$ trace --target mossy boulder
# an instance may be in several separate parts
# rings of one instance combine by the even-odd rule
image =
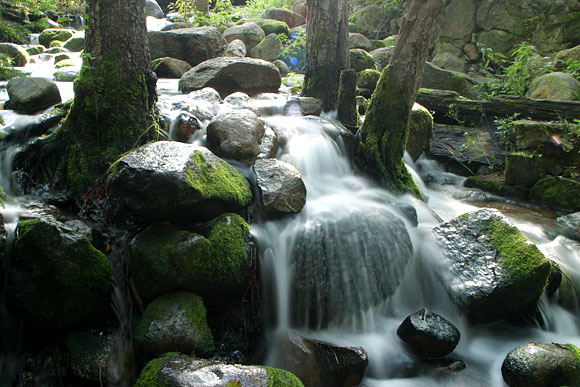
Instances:
[[[195,359],[176,353],[169,353],[164,356],[150,361],[143,370],[134,387],[185,387],[199,384],[199,381],[203,381],[203,386],[208,387],[239,386],[266,387],[303,387],[302,382],[290,372],[283,370],[269,367],[257,366],[249,366],[202,359]]]
[[[464,214],[433,229],[438,241],[443,248],[447,270],[440,273],[440,278],[451,299],[463,312],[472,323],[483,323],[518,317],[534,311],[537,303],[545,288],[551,269],[551,264],[534,244],[530,241],[515,227],[511,225],[499,211],[492,209],[483,209]]]
[[[357,87],[361,89],[366,89],[372,92],[375,88],[380,77],[380,72],[375,69],[367,69],[360,71],[357,75]]]
[[[148,222],[163,220],[177,220],[181,221],[208,220],[227,211],[239,211],[252,202],[252,195],[249,184],[239,172],[205,148],[183,143],[160,141],[143,146],[129,153],[113,164],[109,170],[108,182],[109,200],[112,210],[120,216],[127,217],[128,213],[137,220]]]
[[[9,99],[8,103],[5,107],[16,111],[20,113],[29,114],[33,114],[41,110],[57,104],[61,101],[60,93],[56,84],[51,80],[46,78],[28,77],[14,77],[7,83],[7,88]]]
[[[284,49],[284,47],[278,35],[272,33],[268,35],[264,39],[251,50],[252,57],[269,61],[273,61],[277,59],[280,55]]]
[[[573,101],[580,100],[580,82],[569,74],[560,72],[554,72],[535,78],[531,83],[529,89],[526,94],[527,98],[538,99]]]
[[[434,64],[427,62],[425,65],[424,71],[420,87],[423,88],[454,91],[461,95],[461,96],[473,99],[478,99],[482,91],[474,87],[480,83],[476,80],[462,73],[440,68]]]
[[[354,48],[362,49],[367,51],[371,51],[374,47],[370,40],[363,35],[359,33],[349,33],[348,38],[348,43],[349,49],[356,49]]]
[[[29,55],[37,55],[42,53],[45,51],[45,47],[42,45],[32,45],[34,46],[27,47],[26,50]]]
[[[223,34],[223,37],[228,43],[232,41],[237,39],[242,40],[245,44],[249,52],[255,47],[266,37],[265,33],[256,23],[252,22],[248,22],[240,25],[233,26],[225,30]]]
[[[283,21],[272,19],[257,19],[256,22],[264,32],[266,36],[272,33],[279,34],[284,34],[288,36],[290,35],[290,30],[287,24]]]
[[[79,72],[78,70],[72,70],[62,69],[57,71],[56,70],[54,74],[53,75],[54,80],[58,82],[73,82],[76,78],[78,76]]]
[[[149,300],[168,293],[180,290],[188,290],[200,295],[207,304],[215,305],[226,302],[233,302],[240,297],[249,284],[251,264],[247,247],[249,236],[249,225],[237,214],[225,214],[200,228],[190,231],[167,224],[154,224],[136,236],[131,243],[131,262],[130,267],[138,292],[144,299]]]
[[[66,67],[72,67],[76,65],[76,63],[71,59],[62,59],[55,63],[55,68],[58,69]]]
[[[531,188],[530,195],[530,199],[551,207],[573,212],[580,210],[580,182],[570,179],[559,177],[547,177],[540,180]]]
[[[110,363],[113,340],[112,334],[105,332],[92,331],[68,334],[65,338],[63,346],[64,364],[69,374],[86,381],[90,381],[95,383],[112,382],[109,378],[109,372],[108,368]]]
[[[29,62],[29,55],[27,51],[19,45],[12,43],[0,43],[0,54],[1,54],[7,57],[11,60],[11,64],[16,67],[22,67],[26,66]]]
[[[433,135],[434,122],[431,113],[424,107],[416,103],[413,106],[409,119],[409,133],[406,146],[406,150],[415,162],[423,152],[429,153],[431,144],[431,139]]]
[[[61,328],[70,328],[93,323],[104,315],[109,307],[112,267],[106,256],[95,248],[86,237],[63,224],[49,218],[40,218],[18,222],[11,268],[8,279],[8,290],[12,306],[22,314],[43,326]]]
[[[85,41],[84,37],[71,37],[71,38],[64,42],[63,47],[64,48],[69,51],[74,52],[79,52],[83,50],[84,49]]]
[[[169,352],[193,353],[197,355],[208,356],[214,349],[213,337],[206,320],[206,310],[201,298],[193,293],[185,292],[177,292],[160,297],[148,305],[134,332],[134,341],[138,350],[151,354],[160,355]]]
[[[50,28],[52,29],[47,29],[41,32],[39,36],[39,43],[45,47],[51,47],[51,42],[56,41],[65,42],[71,38],[72,38],[73,34],[70,30],[64,29],[60,29]]]
[[[305,18],[301,15],[283,8],[268,8],[263,12],[262,17],[264,19],[272,19],[282,21],[286,23],[289,28],[293,28],[305,24]]]
[[[526,188],[530,188],[545,175],[542,159],[540,157],[523,153],[512,153],[507,156],[505,167],[505,183],[509,185],[520,186]]]
[[[355,70],[357,73],[362,71],[366,69],[376,69],[376,68],[373,56],[366,51],[362,49],[349,49],[350,64],[350,68]]]
[[[352,21],[355,27],[355,30],[367,36],[376,35],[372,37],[383,38],[389,33],[385,30],[389,27],[383,23],[387,16],[383,6],[373,4],[363,7],[356,11],[352,17]]]

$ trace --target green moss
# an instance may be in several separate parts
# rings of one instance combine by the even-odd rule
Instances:
[[[575,356],[578,361],[579,363],[580,361],[580,349],[576,346],[572,344],[565,344],[565,346],[573,351]]]
[[[72,37],[73,35],[71,31],[64,29],[46,29],[40,33],[39,38],[39,43],[46,47],[51,47],[51,43],[54,41],[58,41],[62,42],[66,41]]]
[[[187,356],[177,353],[166,353],[163,357],[157,358],[149,362],[142,371],[138,379],[134,385],[134,387],[171,387],[172,385],[168,382],[161,379],[160,376],[161,371],[165,366],[167,359],[175,357],[185,357]]]
[[[532,188],[530,192],[531,198],[551,207],[572,211],[576,211],[580,210],[580,183],[574,180],[556,177],[547,177],[538,181]]]
[[[36,45],[28,47],[26,49],[29,55],[37,55],[43,53],[45,49],[44,46],[40,45]]]
[[[295,375],[288,371],[276,368],[269,367],[263,366],[259,366],[259,367],[267,370],[270,377],[270,379],[268,383],[268,387],[303,387],[303,384]]]
[[[59,69],[65,67],[69,67],[74,66],[76,65],[74,61],[71,59],[64,59],[59,61],[55,64],[55,68]]]

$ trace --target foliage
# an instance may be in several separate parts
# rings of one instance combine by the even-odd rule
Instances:
[[[44,13],[48,11],[56,11],[66,13],[81,10],[85,5],[85,0],[14,0],[15,5],[20,5],[26,8],[29,12],[38,13]]]
[[[500,142],[507,150],[511,152],[515,150],[514,127],[514,123],[519,117],[520,113],[515,113],[508,117],[496,119],[494,122],[497,127],[496,133]]]
[[[578,80],[580,80],[580,61],[573,59],[568,59],[565,64],[566,64],[566,68],[565,68],[564,72],[568,73]]]
[[[259,18],[262,14],[267,8],[282,8],[286,9],[291,10],[294,2],[293,0],[248,0],[246,6],[242,10],[245,17],[250,18]]]
[[[398,11],[402,10],[405,6],[408,0],[350,0],[351,11],[355,11],[365,6],[372,5],[378,5],[383,7],[387,11],[391,12]]]
[[[12,62],[11,58],[4,54],[0,54],[0,81],[4,81],[9,80],[14,77],[19,76],[24,74],[23,72],[13,68],[12,66]]]
[[[280,59],[284,61],[289,67],[291,71],[299,72],[303,70],[305,66],[306,44],[306,32],[293,32],[290,36],[290,43],[284,50],[280,55]]]
[[[187,20],[191,20],[196,27],[203,26],[226,27],[230,26],[235,15],[235,9],[230,0],[216,0],[213,9],[208,13],[196,10],[196,0],[177,0],[170,5],[171,10],[179,13]]]
[[[21,25],[7,22],[3,20],[0,23],[0,42],[6,42],[20,44],[24,44],[28,43],[27,35],[29,32]]]
[[[282,84],[286,86],[291,88],[291,93],[296,95],[299,94],[303,87],[304,80],[304,76],[305,75],[292,72],[286,75],[282,80]]]

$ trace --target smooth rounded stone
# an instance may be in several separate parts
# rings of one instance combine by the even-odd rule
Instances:
[[[38,45],[40,44],[24,48],[26,49],[26,50],[29,55],[37,55],[41,54],[45,51],[45,47],[42,45]]]
[[[370,52],[373,48],[373,46],[369,39],[367,38],[363,35],[359,33],[349,33],[348,36],[348,43],[349,49],[354,49],[356,48],[365,50]]]
[[[163,18],[164,17],[164,13],[163,11],[157,2],[158,1],[152,0],[146,0],[145,8],[145,12],[146,16],[153,17],[159,19]]]
[[[63,59],[56,63],[55,64],[55,68],[57,69],[65,67],[72,67],[76,66],[76,63],[71,59]]]
[[[534,99],[560,100],[567,101],[575,101],[580,99],[580,82],[569,74],[560,72],[554,72],[536,78],[532,81],[528,90],[526,93],[526,97]]]
[[[259,116],[261,114],[258,108],[253,105],[251,98],[247,94],[240,92],[236,92],[227,96],[223,101],[224,105],[223,107],[228,108],[233,110],[238,109],[243,109],[250,110]]]
[[[185,22],[176,22],[165,25],[159,31],[164,32],[171,31],[179,29],[196,28],[196,27],[193,23]]]
[[[222,387],[226,386],[261,387],[304,387],[301,381],[288,371],[269,367],[240,365],[211,360],[191,358],[180,354],[171,353],[149,362],[143,370],[134,387],[168,386],[173,387]]]
[[[261,42],[265,37],[265,33],[257,24],[252,22],[242,24],[230,27],[224,31],[223,36],[226,42],[230,42],[237,39],[243,41],[246,47],[249,52]]]
[[[83,50],[84,49],[85,41],[84,37],[72,37],[64,43],[63,48],[64,48],[69,51],[74,52],[79,52]]]
[[[569,234],[575,236],[576,240],[580,240],[580,212],[574,213],[558,217],[557,221],[565,226],[569,229]]]
[[[57,54],[65,52],[65,50],[61,47],[52,47],[48,49],[43,53],[50,54]]]
[[[366,69],[376,69],[373,56],[366,51],[361,49],[349,49],[350,63],[350,68],[354,69],[357,73]]]
[[[87,238],[54,219],[46,218],[19,221],[17,228],[11,267],[8,277],[8,292],[10,305],[22,315],[45,327],[70,329],[95,322],[105,314],[109,307],[110,298],[112,267],[106,256],[92,246]]]
[[[55,55],[54,59],[54,63],[56,64],[61,61],[69,59],[67,60],[70,60],[71,59],[69,55],[65,54],[57,54],[59,55]]]
[[[33,114],[39,111],[61,102],[61,97],[57,85],[51,80],[46,78],[28,77],[15,77],[10,80],[7,85],[7,90],[9,98],[8,104],[8,108],[24,114]]]
[[[246,45],[243,41],[239,39],[235,39],[228,43],[225,49],[224,54],[223,56],[230,57],[245,57],[247,53]]]
[[[187,61],[190,65],[195,66],[208,59],[217,57],[223,49],[224,41],[222,35],[216,27],[198,27],[194,28],[183,28],[167,31],[148,31],[149,43],[149,47],[152,59],[167,57],[179,59]]]
[[[182,23],[186,22],[185,18],[180,14],[176,12],[171,12],[166,15],[167,22],[168,21],[172,23]]]
[[[252,95],[264,92],[277,92],[281,84],[281,78],[280,73],[275,65],[264,60],[249,58],[240,58],[229,57],[225,58],[216,58],[208,60],[196,66],[186,73],[179,81],[179,90],[183,93],[188,93],[195,90],[207,87],[212,87],[223,97],[237,91]]]
[[[258,116],[252,111],[245,109],[240,109],[218,114],[214,119],[207,127],[207,140],[210,147],[218,156],[240,160],[247,160],[255,158],[260,154],[260,143],[265,131],[265,126]]]
[[[276,345],[277,351],[273,361],[273,366],[288,370],[298,377],[307,387],[347,386],[360,386],[368,363],[368,357],[366,351],[361,347],[341,347],[328,342],[305,338],[292,330],[281,334]]]
[[[433,89],[454,91],[462,96],[473,99],[477,99],[482,92],[475,87],[479,82],[465,74],[440,68],[432,63],[426,62],[420,87]]]
[[[284,47],[278,35],[272,33],[267,36],[251,50],[252,57],[269,61],[273,61],[277,59],[283,51]]]
[[[287,64],[283,61],[279,59],[278,59],[273,62],[273,63],[278,69],[282,77],[287,76],[290,71],[290,70]]]
[[[382,71],[387,65],[392,55],[394,50],[394,46],[389,46],[391,47],[379,48],[374,50],[370,52],[370,53],[374,60],[376,67],[378,71]]]
[[[363,89],[367,89],[373,91],[375,89],[381,74],[380,72],[374,69],[367,69],[362,71],[357,74],[357,87]]]
[[[188,99],[193,100],[201,100],[209,102],[214,104],[221,103],[222,99],[219,93],[214,89],[210,87],[206,87],[198,90],[191,91],[188,95]]]
[[[288,25],[283,21],[271,19],[258,19],[256,22],[264,32],[266,36],[272,33],[277,34],[284,34],[288,36],[290,35],[290,30]]]
[[[71,38],[73,34],[70,30],[64,29],[60,29],[52,28],[50,29],[46,29],[40,33],[39,38],[39,43],[45,47],[51,47],[51,42],[56,41],[65,42]]]
[[[557,344],[527,343],[516,348],[507,355],[502,365],[501,369],[503,378],[507,385],[511,387],[527,387],[531,386],[538,387],[567,386],[574,387],[580,386],[580,361],[578,358],[580,355],[577,348],[575,350],[565,345]]]
[[[160,141],[148,144],[128,153],[120,159],[110,168],[108,177],[109,205],[119,210],[119,217],[133,216],[138,220],[146,221],[169,220],[207,220],[227,211],[237,212],[252,202],[252,194],[248,182],[239,172],[205,148],[177,142]]]
[[[441,358],[451,353],[457,345],[460,339],[460,332],[453,324],[441,316],[426,309],[422,309],[407,317],[397,329],[397,335],[417,353],[421,358]]]
[[[460,58],[453,54],[448,52],[443,52],[445,53],[440,53],[433,57],[431,63],[443,69],[458,72],[463,72],[465,68],[466,64],[465,59]]]
[[[16,44],[10,43],[0,43],[0,54],[7,56],[11,60],[11,64],[15,67],[23,67],[27,65],[30,61],[29,54],[25,49],[20,46]]]
[[[159,78],[167,78],[178,79],[180,78],[193,67],[186,61],[178,59],[167,57],[163,57],[165,58],[160,58],[154,61],[154,70]]]
[[[423,152],[430,152],[431,140],[433,136],[434,121],[430,112],[424,107],[416,103],[414,103],[409,120],[409,134],[406,146],[406,150],[415,162]]]
[[[296,0],[293,6],[292,12],[299,14],[306,18],[307,17],[308,9],[306,0]]]
[[[378,33],[380,38],[381,38],[386,36],[386,31],[381,31],[382,27],[384,30],[384,20],[386,17],[385,12],[383,7],[378,5],[370,5],[362,8],[354,13],[352,20],[355,26],[356,31],[367,36]]]
[[[297,168],[292,165],[282,161],[274,159],[264,159],[256,161],[253,168],[256,175],[258,188],[259,188],[262,206],[266,212],[277,213],[296,213],[301,211],[305,204],[306,200],[306,188],[299,172]]]
[[[71,333],[64,338],[64,364],[70,374],[78,378],[93,382],[101,383],[109,381],[109,364],[111,357],[113,338],[111,334],[106,332],[90,332]]]
[[[260,145],[260,154],[258,155],[258,159],[273,158],[276,154],[281,144],[280,139],[274,130],[266,125],[266,129]]]
[[[174,120],[171,124],[169,132],[170,136],[172,140],[187,143],[189,143],[194,133],[201,130],[202,126],[200,121],[197,117],[190,113],[186,111],[182,111]]]
[[[169,352],[194,353],[199,356],[209,356],[214,349],[213,337],[206,319],[206,309],[201,298],[193,293],[185,292],[178,292],[165,295],[154,300],[145,310],[134,331],[134,342],[138,350],[155,355],[161,355]]]
[[[544,291],[551,268],[551,264],[534,244],[530,241],[516,228],[508,223],[507,219],[498,210],[485,208],[458,217],[433,228],[437,240],[443,251],[442,267],[447,269],[437,273],[450,298],[473,324],[486,323],[506,319],[518,318],[533,311]]]
[[[267,8],[262,15],[262,19],[272,19],[282,21],[286,23],[290,29],[305,24],[305,18],[301,15],[285,9],[283,8]]]
[[[320,116],[322,109],[322,101],[319,99],[311,97],[290,97],[287,101],[284,107],[284,114],[291,116],[301,116],[299,115],[308,116]]]

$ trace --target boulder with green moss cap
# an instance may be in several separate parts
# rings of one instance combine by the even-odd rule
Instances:
[[[362,49],[349,49],[350,64],[350,68],[354,69],[357,73],[366,69],[376,69],[376,68],[373,56],[366,51]]]
[[[18,45],[13,43],[0,43],[0,54],[4,55],[10,60],[12,65],[16,67],[23,67],[27,65],[30,61],[29,54],[25,49]]]
[[[546,74],[532,80],[529,89],[526,94],[526,97],[534,99],[561,100],[566,101],[576,101],[580,99],[580,82],[571,75],[563,72],[556,72],[552,73]]]
[[[113,338],[112,333],[96,331],[72,333],[65,337],[63,345],[64,364],[70,374],[78,378],[97,383],[110,382],[109,377],[109,367],[113,343]]]
[[[433,134],[434,123],[432,114],[424,107],[416,103],[413,106],[409,120],[409,133],[406,146],[406,150],[415,162],[423,152],[430,153],[431,141]]]
[[[57,29],[51,28],[53,29],[47,29],[41,32],[39,36],[39,43],[46,47],[51,47],[51,42],[56,41],[64,42],[70,39],[73,35],[72,31],[65,29]]]
[[[571,212],[580,210],[580,182],[575,180],[566,178],[549,176],[540,180],[531,188],[530,195],[530,199],[550,207]]]

